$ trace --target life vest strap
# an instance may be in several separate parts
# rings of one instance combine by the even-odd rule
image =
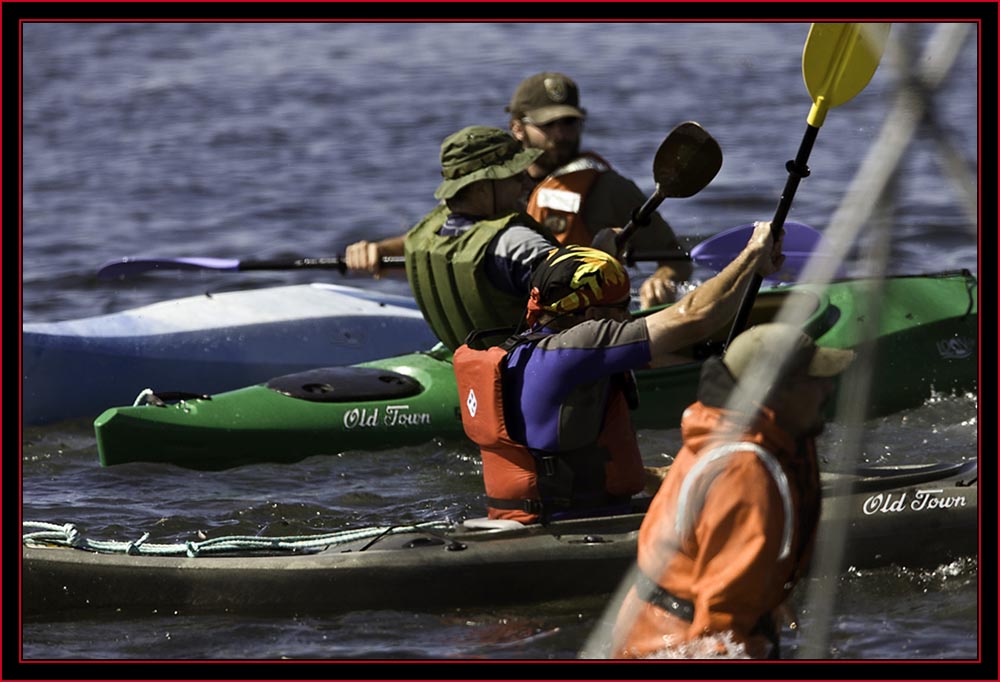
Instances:
[[[694,605],[691,601],[677,597],[653,581],[644,573],[639,570],[635,582],[637,596],[642,600],[665,610],[675,616],[687,622],[693,622],[694,616]]]
[[[538,499],[504,499],[485,496],[487,506],[494,509],[522,511],[529,514],[538,515],[550,514],[567,509],[592,510],[606,507],[615,509],[612,513],[619,514],[632,512],[627,506],[631,501],[630,496],[621,496],[603,495],[600,499],[594,498],[576,498],[572,499],[563,497],[547,498],[543,501]]]
[[[652,580],[643,571],[637,571],[635,582],[637,596],[643,601],[658,607],[689,623],[693,622],[695,608],[693,602],[676,596]],[[750,635],[761,635],[771,643],[771,649],[768,654],[768,658],[775,659],[780,658],[780,639],[778,629],[771,613],[767,611],[759,618],[750,631]]]
[[[502,499],[486,496],[486,502],[488,507],[499,510],[505,510],[522,511],[528,514],[541,516],[545,508],[541,500],[533,499]]]
[[[556,475],[557,469],[558,457],[549,455],[551,456],[541,456],[536,458],[537,464],[537,475],[540,476],[551,477]]]

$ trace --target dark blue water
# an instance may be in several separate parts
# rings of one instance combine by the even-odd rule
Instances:
[[[562,70],[578,81],[589,114],[583,140],[650,193],[652,155],[667,132],[682,120],[697,120],[720,141],[726,160],[716,180],[695,198],[667,200],[660,210],[680,234],[693,240],[773,213],[811,104],[799,70],[807,24],[670,24],[32,23],[23,28],[23,321],[72,319],[213,290],[316,281],[316,273],[179,273],[111,283],[97,281],[93,273],[107,259],[130,255],[257,257],[334,255],[354,240],[399,235],[434,205],[440,139],[466,124],[507,125],[503,108],[519,79],[541,70]],[[479,470],[474,450],[465,444],[434,444],[375,456],[355,451],[285,466],[259,465],[208,474],[152,464],[99,468],[91,425],[84,420],[25,430],[22,441],[23,514],[26,519],[78,523],[90,536],[135,537],[150,529],[177,538],[200,529],[321,531],[349,525],[481,515]],[[25,623],[22,633],[25,658],[572,659],[598,620],[604,603],[598,599],[478,612],[364,612],[320,618],[263,619],[230,615],[154,614],[134,620],[99,614],[79,619]],[[897,569],[844,576],[829,651],[837,659],[969,659],[978,655],[978,568],[973,560],[918,574]],[[977,229],[951,176],[940,166],[934,132],[921,129],[898,167],[891,216],[891,273],[914,273],[978,267]],[[801,185],[788,218],[824,229],[881,130],[900,78],[889,53],[871,82],[854,100],[830,111],[809,161],[812,173]],[[862,456],[871,463],[976,457],[978,420],[976,396],[943,396],[919,409],[872,423]],[[977,53],[974,27],[933,106],[968,169],[977,164]],[[678,433],[670,429],[642,433],[646,461],[657,463],[678,447]],[[865,231],[845,266],[860,273],[870,234]],[[402,281],[355,279],[356,285],[405,292]],[[915,49],[923,49],[934,26],[909,26]],[[810,625],[806,612],[786,654],[792,657]],[[822,445],[834,454],[844,435],[833,428]]]

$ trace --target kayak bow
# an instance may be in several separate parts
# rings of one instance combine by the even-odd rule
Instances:
[[[436,340],[412,298],[344,286],[316,283],[200,295],[160,302],[112,314],[59,322],[22,325],[23,378],[22,417],[25,424],[41,424],[77,417],[93,418],[109,406],[130,404],[142,390],[153,385],[163,390],[180,390],[196,385],[199,393],[212,393],[239,388],[271,377],[327,365],[345,365],[372,360],[432,345]]]

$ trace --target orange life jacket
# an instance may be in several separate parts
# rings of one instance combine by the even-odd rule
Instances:
[[[533,523],[560,509],[606,506],[625,503],[630,497],[643,489],[644,471],[624,391],[620,388],[613,389],[605,415],[604,425],[594,447],[567,452],[534,452],[511,437],[505,423],[501,366],[510,346],[496,346],[482,352],[464,345],[455,350],[453,358],[463,427],[467,436],[480,447],[489,518],[511,519],[524,523]]]
[[[582,212],[588,192],[601,174],[610,169],[610,165],[599,156],[591,152],[584,152],[581,156],[553,172],[539,183],[528,198],[527,214],[549,229],[560,243],[588,246],[592,243],[593,235],[584,222]]]

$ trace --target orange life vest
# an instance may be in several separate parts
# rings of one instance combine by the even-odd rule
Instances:
[[[527,214],[549,229],[561,244],[573,244],[589,246],[594,236],[584,223],[582,212],[588,192],[601,174],[611,169],[610,165],[599,156],[591,152],[584,152],[580,157],[556,170],[540,182],[528,197]]]
[[[482,352],[464,345],[455,350],[453,358],[463,427],[467,436],[480,447],[489,518],[509,519],[532,524],[560,509],[606,506],[623,503],[644,488],[644,471],[624,391],[616,387],[610,396],[603,427],[594,446],[581,451],[559,452],[534,452],[511,437],[506,427],[502,389],[502,363],[510,348],[498,345]]]

